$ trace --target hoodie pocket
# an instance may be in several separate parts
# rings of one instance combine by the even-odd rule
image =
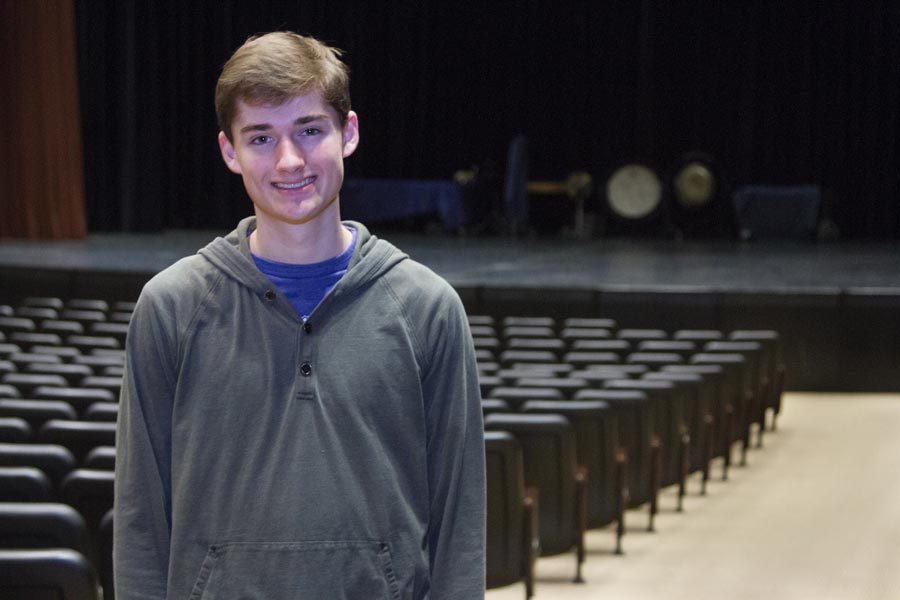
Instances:
[[[371,541],[311,541],[283,543],[227,543],[210,546],[190,596],[192,600],[399,600],[399,587],[393,571],[389,547],[386,543]]]

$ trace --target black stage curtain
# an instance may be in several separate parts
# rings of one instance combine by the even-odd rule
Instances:
[[[714,155],[724,177],[732,183],[819,184],[833,195],[833,216],[846,237],[880,239],[900,238],[900,3],[889,0],[818,2],[731,2],[496,0],[471,7],[464,3],[427,0],[383,2],[269,2],[238,0],[210,2],[77,0],[77,20],[88,205],[91,230],[155,230],[169,227],[222,228],[251,211],[238,178],[227,172],[218,155],[212,95],[219,68],[233,50],[250,34],[281,28],[312,34],[344,49],[352,72],[353,103],[361,118],[362,144],[348,164],[349,176],[447,179],[456,169],[492,162],[501,172],[509,140],[519,131],[528,137],[530,178],[556,178],[583,168],[602,178],[619,162],[644,159],[664,172],[685,152],[699,150]]]

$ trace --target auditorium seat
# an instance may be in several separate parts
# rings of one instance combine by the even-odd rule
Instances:
[[[0,383],[0,398],[21,398],[21,392],[14,386],[10,384]],[[0,376],[0,381],[2,381],[2,376]]]
[[[0,316],[0,331],[10,334],[17,332],[34,332],[37,328],[37,327],[33,319],[22,317]]]
[[[488,398],[490,395],[493,389],[503,386],[504,382],[501,378],[494,375],[488,375],[481,373],[479,373],[478,379],[482,398]]]
[[[14,311],[15,316],[27,318],[37,321],[48,319],[58,319],[58,310],[51,308],[41,307],[19,306]]]
[[[587,471],[576,463],[576,444],[574,430],[568,419],[562,415],[510,414],[495,413],[485,417],[485,428],[489,430],[499,430],[511,432],[522,446],[525,478],[526,485],[537,487],[539,496],[538,508],[541,556],[550,556],[564,553],[574,549],[576,556],[576,582],[581,582],[581,566],[585,558],[584,537],[586,527],[587,497]]]
[[[605,365],[618,364],[622,362],[622,358],[618,353],[609,351],[593,351],[576,350],[565,353],[563,360],[578,369],[590,368],[593,365]]]
[[[65,305],[67,309],[89,311],[94,311],[102,313],[107,313],[110,309],[109,305],[104,299],[96,299],[73,298],[66,301]]]
[[[583,379],[579,379],[568,377],[528,377],[517,380],[515,386],[524,389],[536,388],[541,389],[549,388],[557,390],[562,394],[563,398],[572,399],[577,392],[581,390],[589,387],[588,382]]]
[[[95,402],[87,408],[83,415],[84,420],[89,421],[96,421],[115,422],[118,416],[119,406],[117,402]]]
[[[23,396],[31,396],[39,387],[64,387],[68,384],[61,375],[47,374],[15,373],[8,373],[0,377],[0,382],[11,385],[17,388]]]
[[[33,391],[32,398],[40,400],[57,400],[66,402],[72,406],[79,415],[84,413],[87,408],[95,402],[115,402],[119,399],[113,392],[107,389],[93,388],[67,387],[39,387]]]
[[[661,352],[666,353],[677,353],[686,361],[690,356],[698,351],[697,343],[687,340],[643,340],[638,343],[636,350],[639,354],[643,352],[657,353]]]
[[[484,435],[487,494],[486,498],[487,526],[486,537],[486,581],[488,589],[509,585],[521,581],[525,582],[526,598],[530,598],[534,593],[534,563],[539,551],[539,538],[538,513],[539,491],[535,488],[526,488],[525,484],[522,449],[515,437],[507,431],[486,431]]]
[[[552,352],[557,356],[564,351],[565,346],[562,340],[555,338],[517,338],[511,338],[506,341],[505,348],[509,350],[543,350]]]
[[[58,444],[69,449],[77,461],[81,461],[93,447],[115,445],[116,424],[107,422],[72,421],[60,420],[51,420],[44,424],[38,433],[37,441],[47,444]]]
[[[12,444],[0,443],[0,467],[32,467],[40,469],[49,479],[54,486],[58,486],[64,477],[76,467],[77,463],[72,453],[66,447],[56,444],[20,443]]]
[[[559,390],[552,388],[521,388],[513,386],[502,386],[492,390],[489,397],[494,398],[501,399],[507,402],[514,410],[518,411],[523,403],[529,400],[564,400],[563,395]]]
[[[579,350],[579,343],[584,342],[593,342],[608,341],[612,338],[612,334],[609,329],[594,328],[566,327],[560,333],[560,337],[567,345],[570,350]]]
[[[122,323],[100,322],[90,324],[88,328],[90,335],[97,336],[111,336],[117,339],[120,345],[124,347],[128,330],[128,324]]]
[[[499,356],[499,361],[503,367],[507,367],[514,363],[520,362],[524,363],[529,362],[537,363],[544,362],[555,362],[558,358],[554,352],[546,350],[503,350]]]
[[[53,486],[47,475],[41,470],[35,467],[25,466],[0,466],[0,502],[51,502],[54,497]]]
[[[35,296],[25,297],[21,304],[23,306],[42,307],[51,308],[58,311],[64,308],[65,304],[61,298],[55,297]]]
[[[3,342],[5,343],[0,343],[0,358],[4,359],[12,354],[22,353],[22,349],[19,345],[10,343]]]
[[[67,308],[60,312],[60,319],[68,321],[75,321],[81,323],[84,327],[88,327],[94,323],[106,321],[106,314],[102,311],[75,309]]]
[[[40,502],[1,502],[0,507],[0,548],[38,549],[67,548],[78,552],[87,557],[91,557],[93,553],[90,539],[84,519],[73,507],[62,503]]]
[[[114,446],[99,446],[92,449],[85,458],[81,466],[86,469],[103,470],[114,471],[115,465],[116,450]]]
[[[556,325],[555,318],[546,316],[540,317],[512,316],[503,317],[502,324],[505,329],[515,327],[531,327],[548,328],[552,330]]]
[[[84,353],[89,352],[96,348],[119,349],[121,345],[116,338],[109,336],[81,335],[70,335],[66,337],[66,345],[75,347],[79,349]]]
[[[80,383],[80,387],[92,389],[104,389],[110,391],[117,400],[121,391],[122,377],[118,376],[103,376],[93,375],[84,377]]]
[[[0,360],[0,376],[1,376],[7,373],[17,372],[18,368],[13,362],[6,360]]]
[[[132,312],[128,311],[117,311],[111,312],[108,316],[108,321],[112,323],[122,323],[129,324],[131,320],[132,316]]]
[[[136,306],[136,301],[114,301],[110,307],[109,311],[116,312],[126,312],[130,313],[133,312]]]
[[[93,370],[88,365],[42,362],[44,363],[29,363],[23,372],[37,374],[53,374],[62,376],[66,381],[67,385],[72,386],[77,385],[86,378],[94,374]]]
[[[117,354],[82,354],[72,358],[72,363],[88,366],[95,370],[108,366],[124,366],[124,357]]]
[[[723,394],[727,401],[724,405],[722,436],[717,445],[724,458],[723,479],[727,479],[731,461],[731,449],[734,442],[738,440],[742,441],[742,465],[746,465],[747,459],[746,455],[749,444],[749,427],[745,427],[745,403],[743,377],[744,356],[734,353],[701,353],[692,356],[690,360],[693,365],[718,365],[723,369],[722,378]]]
[[[781,342],[779,332],[772,330],[735,330],[729,335],[729,339],[735,341],[754,341],[762,344],[764,356],[765,399],[766,406],[772,409],[773,413],[771,429],[775,431],[777,418],[781,410],[781,402],[785,371],[781,347]]]
[[[481,325],[493,327],[495,323],[495,319],[491,316],[487,315],[467,315],[467,319],[471,327],[472,326],[481,326]]]
[[[23,419],[19,417],[4,417],[0,416],[0,443],[24,443],[32,441],[34,437],[34,432],[32,427]]]
[[[530,371],[534,373],[541,373],[554,376],[566,376],[575,369],[570,364],[563,362],[550,362],[548,363],[512,363],[510,371]]]
[[[5,600],[99,600],[99,589],[95,573],[87,558],[75,551],[68,549],[52,549],[30,550],[10,549],[0,551],[0,596]]]
[[[503,333],[503,339],[516,338],[554,338],[555,334],[554,330],[551,326],[523,325],[504,326]]]
[[[35,432],[45,423],[52,419],[76,420],[78,416],[74,408],[67,403],[61,401],[22,399],[13,399],[1,398],[0,403],[0,417],[18,417],[25,420]]]
[[[637,343],[646,340],[662,340],[667,339],[667,333],[661,329],[647,329],[623,328],[618,331],[616,335],[618,339],[625,339]]]
[[[58,346],[62,345],[62,339],[60,335],[55,333],[17,331],[9,334],[9,340],[20,345],[25,349],[29,349],[35,346]]]
[[[706,342],[720,340],[724,339],[724,333],[718,330],[709,329],[707,330],[684,329],[678,330],[673,333],[672,339],[678,341],[689,341],[693,342],[699,346]]]
[[[56,355],[20,352],[8,355],[5,360],[13,363],[19,371],[24,371],[27,365],[37,363],[43,363],[62,364],[62,358]]]
[[[77,356],[81,356],[81,352],[77,348],[62,346],[46,346],[36,345],[31,347],[30,352],[34,354],[48,354],[58,356],[65,361],[70,362]]]
[[[732,341],[713,341],[705,343],[703,353],[738,353],[745,357],[743,385],[745,390],[745,412],[748,444],[751,434],[750,429],[753,424],[757,424],[757,448],[762,446],[765,427],[765,413],[766,403],[764,399],[763,354],[763,346],[757,341]]]
[[[504,400],[493,398],[484,398],[481,403],[483,415],[500,412],[511,412],[511,406]]]
[[[624,486],[624,452],[619,453],[618,422],[614,409],[606,401],[527,401],[521,409],[523,414],[561,414],[570,420],[575,430],[577,463],[586,467],[589,474],[588,491],[587,528],[598,528],[618,520],[615,553],[622,554],[621,538],[624,533],[624,506],[626,501]]]
[[[722,442],[724,435],[724,428],[727,420],[726,407],[731,404],[723,379],[723,366],[714,364],[688,364],[684,365],[666,365],[659,373],[671,373],[678,374],[682,373],[697,374],[703,377],[702,393],[707,399],[701,399],[700,406],[707,405],[709,420],[703,419],[702,424],[707,431],[702,442],[705,467],[702,481],[701,494],[705,494],[708,481],[710,477],[710,459],[724,457]]]
[[[616,330],[617,324],[614,319],[606,318],[572,318],[564,318],[562,325],[563,328],[579,328]]]
[[[99,528],[100,521],[105,513],[113,507],[114,471],[78,468],[65,477],[60,487],[59,496],[61,501],[75,508],[84,518],[90,532],[95,534]]]
[[[44,320],[40,322],[40,331],[44,333],[50,333],[62,335],[83,334],[85,331],[84,325],[80,322],[73,320],[62,320],[56,319],[54,320]]]
[[[681,452],[678,457],[677,464],[680,470],[678,511],[682,510],[682,501],[686,491],[686,475],[699,471],[703,473],[703,481],[708,481],[709,467],[712,449],[711,441],[713,421],[712,412],[712,388],[709,382],[705,382],[703,376],[697,373],[658,371],[643,375],[644,380],[659,380],[671,382],[678,389],[685,401],[682,419],[685,427],[683,433],[689,437],[689,443],[680,445]]]

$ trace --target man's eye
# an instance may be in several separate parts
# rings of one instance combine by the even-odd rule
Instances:
[[[302,135],[309,136],[313,136],[321,134],[321,130],[317,128],[313,127],[308,127],[310,128],[306,128],[302,131]]]
[[[266,144],[271,140],[271,136],[262,135],[261,136],[257,136],[251,139],[250,143],[254,145],[262,145]]]

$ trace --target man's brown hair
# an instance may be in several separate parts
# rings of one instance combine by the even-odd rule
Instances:
[[[229,140],[233,142],[231,128],[236,115],[238,100],[253,105],[280,105],[291,98],[319,90],[324,101],[335,109],[343,127],[350,109],[349,78],[348,68],[340,59],[342,52],[313,38],[290,32],[273,32],[250,38],[238,48],[224,66],[215,90],[215,104],[218,124]]]

